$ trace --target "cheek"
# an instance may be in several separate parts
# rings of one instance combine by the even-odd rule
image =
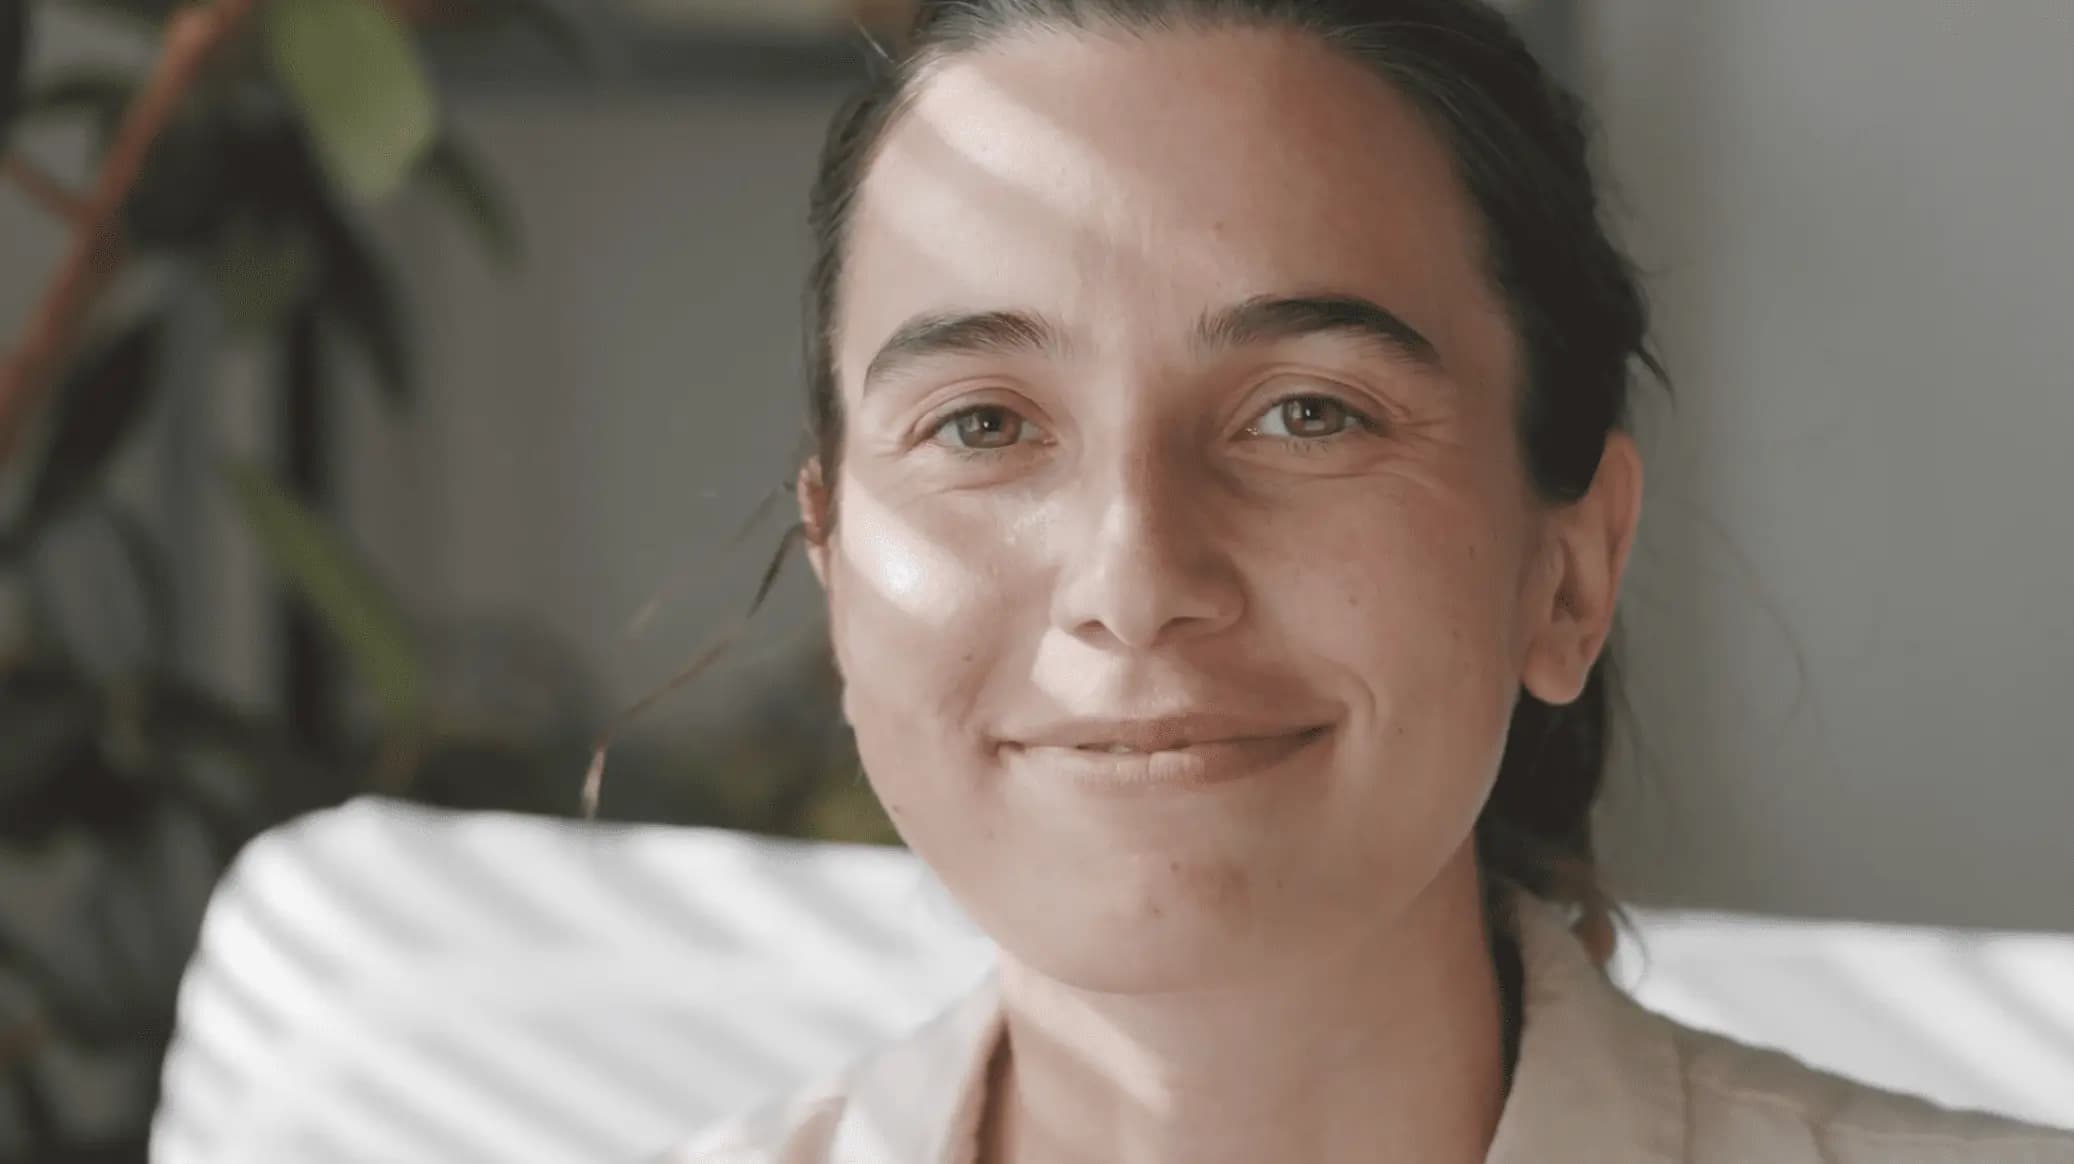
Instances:
[[[1432,482],[1385,480],[1361,503],[1321,508],[1330,515],[1304,531],[1301,542],[1272,547],[1265,560],[1282,563],[1260,594],[1288,635],[1344,677],[1366,740],[1384,770],[1452,781],[1493,771],[1520,678],[1518,556],[1521,551],[1515,515],[1477,491],[1443,488]]]
[[[940,517],[905,516],[864,489],[846,484],[840,520],[832,538],[828,582],[831,639],[845,678],[843,704],[875,782],[889,772],[902,781],[925,779],[934,765],[926,760],[969,742],[976,702],[1010,644],[1004,611],[1016,608],[1000,584],[1016,576],[999,544]]]
[[[853,605],[860,611],[921,625],[952,622],[979,597],[988,572],[986,554],[952,553],[943,531],[927,529],[918,522],[903,518],[895,508],[861,485],[850,483],[843,488],[840,524],[833,534],[831,602]]]
[[[1496,660],[1510,655],[1520,548],[1518,523],[1480,497],[1419,482],[1385,481],[1370,487],[1367,497],[1315,508],[1318,518],[1296,530],[1285,525],[1259,555],[1281,578],[1262,587],[1262,600],[1308,618],[1311,637],[1344,645],[1329,653],[1393,672],[1449,659],[1464,663]]]

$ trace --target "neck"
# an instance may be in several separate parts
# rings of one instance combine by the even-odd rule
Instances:
[[[1503,1005],[1472,855],[1466,850],[1427,891],[1342,959],[1294,959],[1272,979],[1183,992],[1128,995],[1077,990],[1003,956],[1001,981],[1008,1029],[990,1075],[979,1157],[986,1164],[1217,1164],[1270,1160],[1345,1162],[1402,1159],[1461,1164],[1484,1160],[1504,1102]]]

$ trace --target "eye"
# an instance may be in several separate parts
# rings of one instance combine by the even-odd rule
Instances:
[[[931,435],[930,440],[958,452],[983,452],[1004,450],[1022,442],[1024,438],[1035,434],[1035,428],[1012,410],[998,405],[978,405],[961,410],[948,417]]]
[[[1260,436],[1307,441],[1326,439],[1356,430],[1369,430],[1375,427],[1372,420],[1330,395],[1309,394],[1288,397],[1274,404],[1255,421],[1247,432]]]

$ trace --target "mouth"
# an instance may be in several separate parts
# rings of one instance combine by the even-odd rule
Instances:
[[[1139,756],[1188,751],[1193,748],[1285,738],[1323,729],[1304,729],[1296,732],[1266,734],[1258,736],[1203,740],[1178,739],[1169,744],[1149,747],[1117,742],[1072,745],[1072,750],[1107,755],[1132,755]]]
[[[1208,787],[1266,775],[1313,751],[1329,733],[1329,726],[1320,725],[1276,733],[1204,739],[1177,738],[1151,746],[1116,740],[1093,740],[1081,743],[1004,742],[1000,748],[1006,762],[1039,778],[1062,779],[1092,791],[1131,792]]]

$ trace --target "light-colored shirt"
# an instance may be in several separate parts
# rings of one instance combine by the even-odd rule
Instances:
[[[2074,1136],[1979,1113],[1949,1111],[1918,1099],[1875,1090],[1803,1065],[1790,1057],[1680,1025],[1641,1007],[1610,982],[1569,930],[1554,905],[1522,897],[1516,914],[1524,978],[1523,1025],[1513,1082],[1486,1162],[1498,1164],[2074,1164]],[[920,1030],[831,1080],[697,1136],[656,1164],[974,1164],[989,1061],[1005,1030],[998,981],[990,976],[976,991]]]

